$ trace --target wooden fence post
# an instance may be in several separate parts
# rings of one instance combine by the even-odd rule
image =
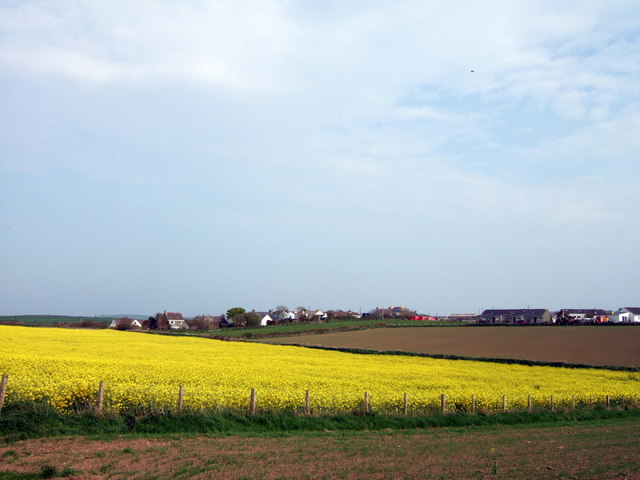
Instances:
[[[623,394],[621,398],[622,408],[625,409],[626,407],[626,398]]]
[[[472,414],[476,414],[476,396],[474,395],[472,395]]]
[[[307,416],[310,415],[310,390],[306,390],[305,397],[305,413]]]
[[[8,379],[8,375],[4,374],[0,382],[0,412],[2,409],[4,404]]]
[[[364,394],[364,412],[368,414],[369,412],[369,394],[370,393],[366,392]]]
[[[575,409],[576,409],[576,399],[575,395],[572,395],[572,408]]]
[[[250,402],[250,414],[253,415],[256,413],[256,389],[252,387],[251,391]]]
[[[552,412],[555,412],[555,402],[554,395],[551,395],[550,402],[550,407]]]
[[[608,394],[606,397],[606,406],[607,410],[610,410],[611,408],[610,396]]]
[[[97,398],[97,410],[98,414],[102,414],[103,410],[104,392],[104,381],[100,381],[99,386],[99,388]]]
[[[447,401],[446,394],[442,394],[441,397],[441,412],[443,415],[446,414],[446,407]]]
[[[406,416],[408,415],[408,394],[406,393],[404,394],[403,409],[403,415]]]
[[[179,386],[178,399],[177,408],[180,413],[183,409],[184,399],[184,387],[185,386],[181,385]]]
[[[530,395],[528,395],[528,403],[527,408],[529,413],[533,412],[532,411],[532,396]]]
[[[506,395],[503,395],[502,398],[502,411],[505,412],[506,412],[507,408],[507,404]]]

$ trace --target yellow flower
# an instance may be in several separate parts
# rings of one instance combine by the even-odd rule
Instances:
[[[446,394],[447,410],[471,410],[471,396],[476,395],[476,409],[502,410],[502,395],[507,395],[508,408],[525,409],[530,395],[534,406],[550,407],[552,394],[556,408],[572,406],[574,395],[578,406],[589,406],[591,401],[603,404],[608,394],[613,402],[621,402],[622,396],[632,400],[639,394],[640,373],[589,369],[567,369],[400,356],[360,355],[283,346],[164,336],[106,330],[80,330],[0,326],[0,374],[9,374],[7,401],[28,400],[46,400],[60,410],[82,409],[95,403],[99,382],[105,381],[105,408],[117,411],[164,411],[176,408],[180,384],[184,389],[184,408],[213,410],[246,410],[249,406],[251,388],[257,389],[257,406],[259,410],[279,411],[304,411],[306,389],[310,390],[312,410],[322,412],[347,412],[363,408],[364,392],[368,392],[371,410],[398,414],[404,409],[404,393],[408,394],[410,411],[436,411],[441,408],[440,395]]]

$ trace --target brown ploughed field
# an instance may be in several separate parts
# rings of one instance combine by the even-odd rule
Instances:
[[[53,439],[26,440],[0,447],[0,478],[15,479],[63,477],[74,479],[374,479],[573,479],[596,480],[617,479],[640,480],[640,438],[637,418],[622,422],[610,421],[603,425],[583,425],[536,427],[531,426],[482,428],[461,430],[443,429],[420,433],[370,432],[343,434],[325,433],[306,436],[274,437],[195,437],[174,435],[168,438],[126,438],[107,441],[77,437]]]
[[[384,328],[335,333],[266,339],[260,341],[272,343],[283,343],[367,349],[383,351],[400,351],[433,354],[441,354],[491,358],[508,358],[549,362],[630,367],[640,367],[640,326],[566,326],[514,327],[430,327]]]

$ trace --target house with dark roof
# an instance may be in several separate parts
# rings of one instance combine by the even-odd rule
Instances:
[[[185,329],[189,328],[182,314],[178,312],[170,312],[164,311],[163,313],[159,313],[155,316],[159,325],[167,325],[171,329]]]
[[[141,329],[142,327],[142,323],[136,319],[133,319],[126,317],[123,318],[113,319],[111,323],[109,324],[108,328],[118,329],[122,330]]]
[[[640,323],[640,307],[624,307],[620,308],[610,316],[611,321],[617,323]]]
[[[555,319],[548,309],[487,309],[483,311],[478,318],[480,324],[539,324],[552,323]]]

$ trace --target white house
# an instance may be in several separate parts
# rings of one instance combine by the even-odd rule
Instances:
[[[320,310],[317,310],[309,317],[313,320],[319,321],[317,320],[326,320],[327,318],[327,314],[324,312]]]
[[[187,329],[188,325],[185,320],[182,314],[178,312],[170,312],[164,311],[163,314],[156,314],[159,322],[162,318],[168,325],[170,329]]]
[[[620,308],[610,316],[610,321],[618,323],[640,323],[640,307],[624,307]]]
[[[285,312],[280,312],[279,316],[279,320],[282,321],[291,321],[295,320],[296,316],[294,312],[287,311]]]
[[[265,326],[269,325],[269,321],[273,323],[273,319],[271,315],[268,313],[257,312],[260,317],[261,315],[260,326]]]

